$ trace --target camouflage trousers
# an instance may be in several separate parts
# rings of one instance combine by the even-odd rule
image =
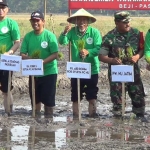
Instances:
[[[144,114],[145,112],[145,103],[144,94],[145,94],[144,92],[143,85],[141,80],[137,80],[136,82],[125,83],[125,92],[128,93],[129,97],[131,98],[132,106],[132,112],[136,114]],[[116,108],[121,109],[122,103],[122,83],[116,82],[110,82],[110,94],[111,100],[113,104],[113,108]]]

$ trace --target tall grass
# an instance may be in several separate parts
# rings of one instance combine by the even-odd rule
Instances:
[[[57,37],[59,36],[62,31],[63,31],[65,26],[60,26],[61,23],[67,23],[68,14],[61,14],[63,15],[58,14],[54,14],[52,15],[47,15],[46,17],[46,21],[45,28],[46,28],[51,31],[55,33]],[[109,31],[115,27],[114,20],[114,18],[109,16],[104,16],[96,15],[97,21],[91,25],[94,27],[95,27],[100,30],[100,31],[103,37],[108,31]],[[22,39],[26,33],[32,30],[32,29],[31,25],[29,21],[30,17],[30,14],[14,14],[16,15],[9,14],[8,16],[13,19],[17,21],[19,25]],[[148,17],[132,17],[131,26],[139,29],[139,30],[144,32],[144,36],[150,27],[150,18]]]

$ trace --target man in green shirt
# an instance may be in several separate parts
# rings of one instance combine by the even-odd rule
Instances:
[[[63,45],[67,45],[67,44],[71,43],[71,61],[74,62],[84,62],[91,63],[91,79],[80,79],[80,90],[81,100],[83,97],[83,93],[85,93],[86,99],[87,99],[89,103],[89,107],[88,112],[89,110],[89,116],[91,117],[95,116],[96,112],[96,102],[98,89],[97,85],[98,81],[98,75],[100,66],[99,64],[98,55],[100,48],[100,47],[102,40],[100,33],[98,30],[90,26],[89,24],[96,22],[96,18],[85,10],[84,9],[80,9],[66,20],[70,23],[75,24],[75,27],[71,27],[71,25],[70,24],[65,27],[64,32],[60,35],[59,39],[59,43]],[[73,114],[74,116],[78,116],[78,102],[77,83],[77,79],[73,78],[71,80],[71,100],[73,103]],[[78,43],[82,40],[83,43],[79,46]]]
[[[7,0],[1,0],[0,3],[0,54],[4,53],[8,55],[12,55],[18,49],[20,45],[20,33],[19,28],[17,22],[7,17],[7,14],[9,10],[8,5],[6,1]],[[2,91],[4,98],[4,107],[6,112],[8,112],[7,108],[10,107],[10,112],[12,112],[13,101],[13,97],[11,91],[10,93],[10,106],[7,105],[8,89],[8,81],[9,71],[4,70],[0,70],[0,83],[1,85],[0,90]],[[11,82],[11,89],[12,90],[13,87]]]
[[[49,31],[44,28],[44,24],[45,22],[43,14],[41,11],[34,11],[31,15],[30,22],[33,29],[34,30],[26,34],[23,40],[21,47],[21,53],[22,59],[34,59],[33,55],[36,53],[39,55],[35,56],[40,59],[43,59],[44,71],[44,75],[42,76],[36,76],[35,79],[35,89],[36,109],[36,114],[40,114],[41,108],[41,103],[43,103],[44,104],[45,114],[46,117],[54,115],[53,114],[53,108],[55,105],[55,101],[56,85],[58,70],[57,63],[58,45],[56,37],[53,33]],[[32,103],[32,92],[31,77],[29,77],[29,90],[31,101],[31,105]]]

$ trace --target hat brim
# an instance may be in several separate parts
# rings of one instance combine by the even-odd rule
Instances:
[[[68,18],[67,20],[69,23],[76,24],[77,18],[78,17],[80,17],[79,15],[77,16],[73,16]],[[88,19],[88,24],[90,24],[96,22],[96,18],[94,17],[87,16],[83,15],[81,15],[81,17],[87,17]]]
[[[9,7],[8,6],[7,4],[0,4],[1,5]]]
[[[119,19],[115,19],[116,22],[122,22],[127,23],[131,21],[133,19],[129,18],[131,19],[125,19],[121,20]]]
[[[96,20],[96,18],[91,14],[82,8],[83,9],[80,9],[75,13],[68,18],[67,20],[69,23],[76,24],[77,18],[78,17],[87,17],[88,19],[88,23],[90,24],[95,22]]]
[[[133,19],[129,18],[131,19],[127,19],[121,20],[121,22],[125,22],[126,23],[131,21]]]
[[[39,20],[43,18],[41,18],[33,17],[29,20]]]

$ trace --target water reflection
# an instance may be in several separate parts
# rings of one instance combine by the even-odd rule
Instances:
[[[18,125],[14,126],[10,129],[3,128],[2,130],[0,127],[0,143],[7,143],[4,145],[8,145],[7,147],[3,147],[4,149],[2,150],[24,150],[41,149],[44,147],[49,149],[53,149],[58,150],[62,147],[67,145],[68,142],[72,142],[75,140],[81,140],[84,142],[99,142],[103,140],[108,141],[114,139],[112,140],[117,140],[134,142],[143,142],[150,143],[150,136],[141,134],[142,135],[131,134],[130,131],[133,127],[127,127],[123,128],[117,132],[108,129],[114,124],[107,122],[102,125],[104,126],[94,127],[94,126],[87,128],[80,127],[80,126],[76,129],[70,130],[67,128],[60,128],[54,131],[47,131],[46,129],[43,131],[39,130],[34,126],[26,126],[28,125],[20,126]],[[69,122],[73,123],[73,121],[70,116],[69,118],[65,117],[54,117],[53,120],[55,122],[59,121],[64,122]],[[0,149],[2,148],[0,145]]]

